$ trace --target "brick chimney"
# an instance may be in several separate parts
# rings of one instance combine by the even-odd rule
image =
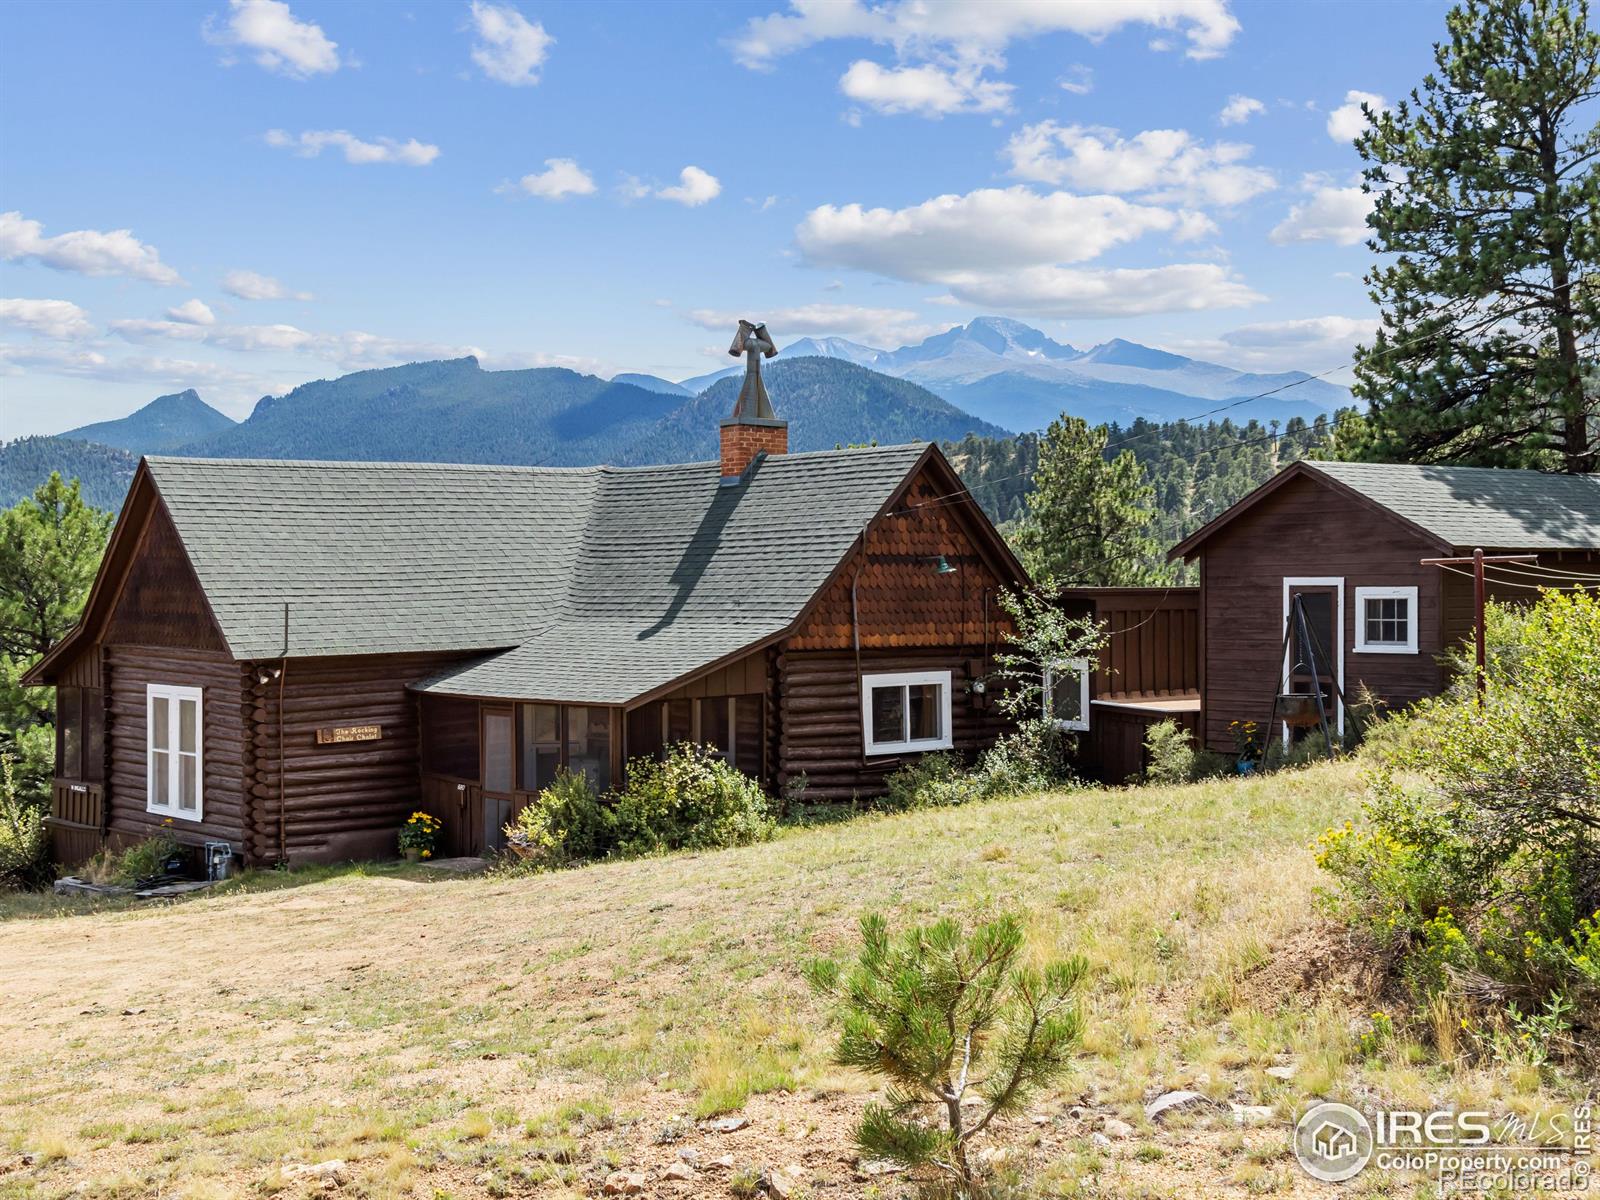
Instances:
[[[727,484],[736,483],[758,454],[777,455],[786,453],[788,445],[788,422],[776,418],[734,417],[720,421],[721,449],[720,459],[722,483]]]
[[[758,455],[785,454],[788,446],[787,422],[776,418],[761,377],[761,359],[777,354],[776,347],[763,324],[742,320],[729,351],[730,356],[745,355],[747,362],[746,376],[731,417],[720,422],[721,449],[720,460],[721,484],[726,487],[737,484]]]

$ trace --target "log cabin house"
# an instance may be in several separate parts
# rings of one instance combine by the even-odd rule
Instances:
[[[58,755],[51,822],[57,859],[70,862],[167,828],[183,844],[223,843],[249,866],[392,855],[398,825],[419,806],[443,819],[447,853],[475,854],[498,845],[504,823],[562,767],[585,771],[601,789],[621,780],[627,760],[683,739],[705,743],[773,791],[804,785],[809,798],[873,797],[906,758],[945,747],[971,754],[989,745],[1004,726],[982,686],[1001,627],[997,591],[1026,583],[1025,572],[932,444],[789,454],[784,421],[737,415],[721,424],[721,461],[643,468],[561,468],[150,458],[141,461],[80,623],[30,672],[29,682],[58,688]]]
[[[1600,475],[1577,476],[1492,468],[1302,461],[1288,467],[1173,548],[1168,556],[1199,564],[1200,730],[1206,748],[1232,751],[1231,721],[1253,720],[1266,726],[1277,693],[1310,694],[1319,689],[1339,733],[1347,728],[1346,703],[1363,685],[1393,708],[1442,691],[1449,679],[1444,655],[1474,635],[1474,583],[1469,570],[1423,565],[1422,559],[1470,555],[1475,550],[1536,555],[1537,563],[1497,566],[1486,571],[1488,599],[1527,603],[1542,586],[1567,587],[1600,581]],[[1312,638],[1326,653],[1310,654],[1295,636],[1286,652],[1285,633],[1295,596],[1300,596]]]

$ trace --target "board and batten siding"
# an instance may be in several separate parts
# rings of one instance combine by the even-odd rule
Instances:
[[[1224,526],[1203,544],[1202,624],[1204,745],[1223,752],[1234,749],[1229,723],[1235,719],[1266,723],[1283,673],[1283,591],[1285,578],[1343,578],[1344,694],[1353,698],[1363,683],[1393,707],[1410,703],[1441,690],[1445,678],[1436,658],[1442,646],[1441,580],[1438,568],[1421,566],[1420,559],[1441,553],[1437,547],[1401,522],[1360,501],[1300,477]],[[1356,587],[1417,587],[1418,654],[1355,653]]]

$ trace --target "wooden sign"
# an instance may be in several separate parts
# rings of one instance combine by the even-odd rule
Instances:
[[[317,745],[334,744],[380,740],[382,736],[382,726],[375,724],[342,727],[318,728],[316,735]]]

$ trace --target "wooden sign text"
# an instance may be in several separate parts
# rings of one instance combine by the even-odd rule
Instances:
[[[333,744],[379,740],[382,736],[382,728],[379,724],[340,727],[318,728],[316,735],[317,744]]]

